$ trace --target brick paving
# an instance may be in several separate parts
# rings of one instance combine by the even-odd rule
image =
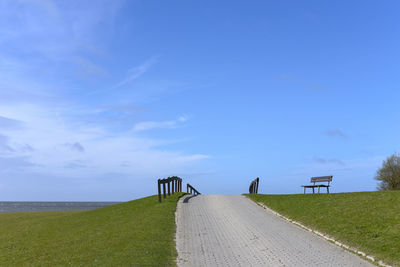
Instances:
[[[376,266],[363,259],[325,240],[320,237],[286,221],[243,196],[237,195],[200,195],[196,196],[187,196],[181,199],[178,203],[176,220],[177,224],[176,242],[178,254],[177,266],[295,266]]]

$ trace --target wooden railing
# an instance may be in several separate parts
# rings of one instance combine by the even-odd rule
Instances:
[[[161,197],[162,193],[161,192],[161,186],[162,184],[163,194],[163,198],[166,198],[167,193],[169,196],[172,192],[172,194],[176,192],[182,192],[182,179],[176,176],[172,176],[174,177],[170,177],[163,179],[158,179],[158,194],[159,202],[161,202]],[[167,186],[168,192],[166,189]]]
[[[198,195],[201,193],[199,192],[193,187],[189,184],[187,184],[187,193],[193,194],[194,192],[194,195]]]
[[[258,177],[250,183],[249,189],[249,193],[252,194],[258,194],[258,187],[259,183],[259,179]]]

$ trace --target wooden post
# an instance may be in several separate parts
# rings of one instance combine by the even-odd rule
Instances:
[[[158,194],[159,202],[161,202],[161,191],[160,180],[159,178],[157,182],[158,184]]]
[[[165,199],[166,197],[166,189],[165,182],[163,182],[163,195]]]
[[[259,177],[257,177],[256,182],[257,180],[256,185],[256,189],[255,193],[258,194],[258,189],[259,181]]]
[[[167,179],[168,187],[168,195],[170,195],[170,183],[171,179],[169,178]]]
[[[172,195],[175,191],[174,192],[175,189],[175,178],[172,178]]]

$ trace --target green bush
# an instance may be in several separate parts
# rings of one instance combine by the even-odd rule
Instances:
[[[383,162],[382,166],[377,172],[375,179],[379,181],[378,190],[400,190],[400,155],[396,154],[393,154],[385,160]]]

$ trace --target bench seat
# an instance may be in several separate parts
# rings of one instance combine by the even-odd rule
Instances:
[[[312,188],[314,194],[315,192],[314,188],[318,188],[318,193],[320,193],[320,187],[325,188],[327,189],[327,193],[329,193],[330,182],[332,181],[333,176],[322,176],[320,177],[311,177],[311,183],[315,183],[314,184],[310,185],[302,185],[301,187],[305,188],[304,189],[304,195],[306,192],[306,188]],[[329,184],[316,184],[316,183],[320,183],[322,182],[326,182]]]

